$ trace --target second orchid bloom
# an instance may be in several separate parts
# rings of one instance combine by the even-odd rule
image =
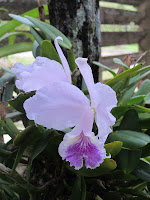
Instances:
[[[34,63],[25,67],[22,63],[17,63],[13,71],[17,75],[18,79],[16,82],[16,86],[20,89],[26,92],[36,90],[36,94],[25,101],[24,106],[28,119],[36,121],[34,122],[50,129],[51,128],[62,131],[67,128],[72,128],[71,132],[65,134],[64,138],[59,147],[59,153],[63,160],[69,161],[71,166],[75,166],[75,169],[80,169],[83,165],[83,159],[85,160],[85,164],[87,168],[93,169],[99,166],[103,162],[106,157],[106,152],[104,146],[107,137],[111,130],[110,126],[114,125],[115,121],[114,116],[110,113],[111,109],[117,105],[116,93],[107,85],[99,83],[94,83],[92,72],[90,67],[87,63],[87,58],[77,58],[76,63],[84,79],[88,89],[90,97],[90,101],[79,88],[71,84],[71,77],[68,63],[64,55],[57,42],[60,37],[55,38],[55,45],[61,60],[62,64],[44,57],[37,57]],[[98,128],[98,136],[92,131],[94,119]]]

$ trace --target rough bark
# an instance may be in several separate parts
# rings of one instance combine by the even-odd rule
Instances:
[[[50,0],[49,3],[49,12],[51,24],[53,25],[66,35],[71,41],[73,45],[73,49],[75,54],[75,57],[88,57],[90,65],[92,66],[93,73],[95,81],[96,83],[98,80],[98,68],[92,65],[91,65],[92,61],[97,60],[99,59],[100,51],[100,19],[99,0],[72,0],[74,1],[66,0],[61,1],[59,0]]]

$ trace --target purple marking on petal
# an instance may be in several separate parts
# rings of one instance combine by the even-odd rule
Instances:
[[[65,159],[70,162],[71,167],[72,166],[75,166],[75,169],[80,169],[83,165],[83,157],[85,160],[85,164],[87,168],[89,168],[93,169],[97,167],[103,162],[105,157],[106,157],[106,153],[104,147],[101,148],[101,149],[90,140],[90,137],[84,135],[83,130],[78,137],[78,138],[77,142],[69,146],[66,151],[66,155]]]

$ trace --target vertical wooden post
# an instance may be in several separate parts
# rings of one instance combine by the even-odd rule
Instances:
[[[150,63],[150,1],[148,0],[145,0],[141,1],[141,3],[139,7],[139,11],[145,13],[145,16],[141,22],[140,26],[140,30],[144,32],[144,36],[140,42],[139,44],[140,50],[144,51],[148,51],[148,52],[144,58],[144,60],[146,63],[146,65],[149,65]]]

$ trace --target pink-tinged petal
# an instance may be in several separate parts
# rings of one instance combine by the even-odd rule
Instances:
[[[89,134],[89,132],[92,132],[93,125],[94,119],[94,111],[90,108],[92,107],[88,107],[84,112],[81,117],[79,123],[74,127],[70,133],[70,134],[76,136],[74,135],[78,135],[83,131],[85,136]]]
[[[59,153],[63,160],[65,159],[66,160],[70,162],[70,165],[75,167],[75,169],[80,169],[83,165],[83,159],[85,160],[85,164],[87,168],[89,168],[93,169],[97,167],[103,162],[106,157],[106,153],[103,144],[98,138],[92,131],[93,124],[94,118],[94,113],[92,109],[88,108],[83,114],[79,123],[75,126],[71,132],[65,135],[63,140],[59,146]]]
[[[65,82],[54,82],[38,90],[34,96],[25,101],[24,106],[28,118],[35,121],[35,123],[42,125],[48,128],[53,128],[59,130],[63,130],[67,128],[75,126],[80,120],[81,117],[85,110],[90,107],[90,103],[88,99],[83,93],[82,91],[77,88],[77,87]]]
[[[90,95],[91,101],[92,103],[93,95],[94,81],[92,72],[91,68],[87,63],[87,58],[80,58],[80,57],[75,60],[75,61],[84,79]]]
[[[26,70],[19,74],[19,80],[16,81],[16,86],[19,87],[17,88],[26,92],[37,90],[43,87],[49,83],[56,81],[67,81],[66,76],[64,72],[63,68],[61,64],[53,60],[43,57],[37,57],[35,62],[34,62],[30,68],[31,69],[33,70],[28,71]]]
[[[64,68],[65,73],[67,78],[68,83],[71,83],[72,82],[71,79],[70,69],[66,58],[65,57],[59,45],[58,44],[58,40],[57,42],[58,38],[60,40],[64,40],[59,36],[57,37],[56,37],[55,41],[54,39],[55,46],[61,60],[62,64]]]
[[[30,64],[26,66],[25,66],[21,63],[15,63],[14,68],[11,68],[12,72],[16,75],[18,79],[20,78],[20,74],[25,71],[30,72],[32,71],[32,65]]]
[[[95,119],[98,127],[98,135],[101,141],[105,142],[106,139],[108,135],[111,131],[110,126],[114,125],[114,124],[116,120],[115,118],[110,112],[112,108],[117,106],[117,100],[115,91],[107,85],[99,83],[95,84],[93,92],[93,105],[95,109],[96,113]]]
[[[98,140],[98,137],[94,135],[94,133],[90,132],[86,137],[83,131],[79,134],[80,135],[75,136],[69,133],[67,133],[64,137],[64,138],[59,147],[59,153],[63,160],[65,159],[65,160],[70,162],[70,166],[74,166],[76,170],[79,170],[83,165],[83,158],[85,161],[86,168],[95,169],[93,168],[99,167],[106,157],[106,152],[104,148],[103,144],[100,143],[100,140]]]

